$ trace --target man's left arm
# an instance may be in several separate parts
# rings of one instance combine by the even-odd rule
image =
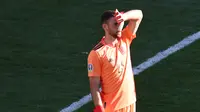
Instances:
[[[124,20],[125,21],[129,21],[128,26],[128,30],[129,30],[131,34],[136,34],[136,33],[141,22],[143,17],[143,14],[141,10],[131,10],[127,12],[126,11],[123,15],[122,13],[122,16]]]
[[[131,44],[132,40],[136,37],[136,33],[142,20],[143,16],[143,14],[141,10],[131,10],[124,13],[120,13],[116,8],[115,15],[116,21],[119,23],[121,23],[125,21],[129,21],[128,25],[126,27],[122,32],[122,35],[125,35],[121,37],[129,44]]]

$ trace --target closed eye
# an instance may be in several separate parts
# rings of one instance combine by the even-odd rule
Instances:
[[[119,24],[116,22],[113,24],[116,26]]]

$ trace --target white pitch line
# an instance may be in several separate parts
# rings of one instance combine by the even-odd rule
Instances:
[[[180,50],[196,41],[196,40],[200,39],[200,31],[187,37],[182,40],[176,44],[163,51],[159,52],[154,56],[146,60],[146,61],[135,67],[133,69],[134,74],[137,75],[150,67],[159,62],[170,55],[178,51],[179,50]],[[90,101],[92,100],[91,95],[92,94],[89,94],[85,96],[78,101],[74,102],[70,105],[60,111],[61,112],[72,112],[78,109],[89,102]]]

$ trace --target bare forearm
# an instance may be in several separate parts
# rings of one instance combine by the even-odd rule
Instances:
[[[124,21],[130,20],[129,21],[128,27],[129,31],[133,34],[137,34],[136,33],[141,22],[143,17],[143,14],[141,10],[131,10],[129,11],[125,13],[124,13],[123,17],[124,15]]]
[[[131,10],[125,13],[124,14],[124,19],[125,21],[130,20],[141,20],[143,18],[143,14],[141,10]]]
[[[91,93],[93,101],[95,106],[99,106],[97,105],[103,106],[101,98],[100,93],[98,89],[91,89]]]
[[[95,106],[99,106],[97,105],[102,106],[103,106],[102,103],[102,102],[99,90],[100,81],[100,77],[90,77],[90,89],[93,101]]]

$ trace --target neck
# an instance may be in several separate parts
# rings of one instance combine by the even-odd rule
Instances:
[[[106,44],[112,44],[113,46],[118,42],[117,38],[115,38],[112,36],[106,33],[105,36],[105,40],[104,40]]]

